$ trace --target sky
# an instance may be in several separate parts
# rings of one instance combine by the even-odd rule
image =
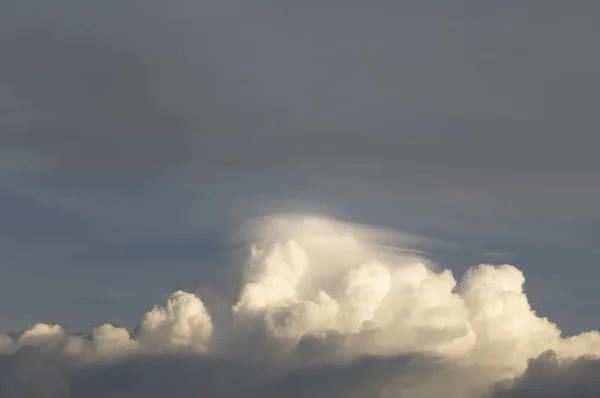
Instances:
[[[0,354],[0,393],[19,398],[25,394],[7,382],[39,362],[40,379],[57,387],[56,398],[89,396],[98,381],[115,376],[114,390],[96,391],[97,396],[131,394],[138,374],[168,374],[181,397],[202,392],[228,398],[283,395],[299,383],[298,396],[386,397],[399,391],[416,398],[444,391],[449,379],[476,375],[484,383],[454,394],[479,398],[486,387],[511,379],[492,393],[494,397],[597,396],[598,340],[586,331],[599,330],[600,196],[599,125],[600,5],[593,1],[353,1],[203,1],[109,0],[101,2],[23,0],[0,2]],[[391,322],[416,312],[383,304],[386,296],[410,303],[434,303],[451,315],[420,324]],[[513,322],[525,331],[510,338],[515,356],[495,353],[496,326]],[[448,330],[457,326],[465,339],[411,340],[419,327]],[[415,263],[432,272],[412,297],[394,283],[424,272]],[[507,318],[486,318],[492,309],[478,292],[483,285],[495,292]],[[210,383],[214,375],[242,378],[244,388]],[[383,334],[367,338],[357,322],[366,322]],[[141,397],[170,386],[150,383]],[[546,343],[528,352],[524,347],[538,338]],[[316,359],[310,343],[330,354]],[[315,246],[314,238],[345,249]],[[238,336],[239,322],[253,332]],[[330,379],[330,390],[312,389]],[[204,373],[202,380],[189,380],[191,374]],[[390,336],[411,342],[398,345]],[[258,358],[249,345],[264,351]],[[262,258],[248,248],[262,248]],[[361,392],[349,380],[367,387]],[[481,359],[499,355],[498,362]]]

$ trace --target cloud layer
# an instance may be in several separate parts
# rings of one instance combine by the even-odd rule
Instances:
[[[509,0],[500,4],[385,2],[357,7],[335,1],[320,5],[256,2],[239,13],[239,1],[168,2],[129,0],[102,2],[91,7],[72,0],[56,0],[51,8],[42,0],[0,4],[0,48],[6,61],[0,65],[2,162],[18,169],[28,162],[54,165],[66,171],[113,171],[120,176],[133,172],[213,176],[249,174],[264,181],[265,174],[290,190],[336,193],[342,190],[369,197],[388,191],[419,202],[441,198],[440,203],[469,203],[468,210],[484,207],[480,214],[511,214],[518,205],[552,218],[575,213],[597,216],[600,191],[594,182],[600,168],[595,149],[598,145],[595,80],[600,64],[595,39],[599,34],[597,2],[573,5],[559,0],[548,0],[539,6]]]
[[[314,216],[298,215],[279,215],[255,221],[245,229],[243,238],[250,238],[246,259],[240,271],[245,276],[237,298],[226,312],[213,314],[198,294],[178,291],[143,315],[135,332],[104,323],[85,336],[69,333],[58,325],[38,324],[18,335],[0,335],[1,375],[4,397],[22,397],[25,390],[56,391],[55,396],[160,396],[169,388],[181,396],[197,394],[228,397],[274,396],[312,396],[389,397],[401,391],[408,397],[433,396],[442,392],[447,396],[477,397],[493,393],[500,397],[523,397],[547,376],[559,384],[564,379],[586,377],[600,354],[600,334],[595,331],[564,339],[558,327],[532,310],[523,289],[525,278],[513,265],[481,265],[470,268],[458,282],[450,271],[441,269],[413,246],[427,241],[413,236]],[[106,379],[105,390],[90,391],[101,379]],[[461,377],[460,386],[453,382]]]

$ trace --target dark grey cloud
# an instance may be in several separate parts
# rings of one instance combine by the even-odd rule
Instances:
[[[24,347],[13,355],[9,356],[0,356],[0,395],[4,398],[44,397],[51,398],[64,398],[70,396],[70,385],[68,377],[59,364],[54,358],[43,355],[37,348],[31,347]]]
[[[596,358],[581,357],[571,361],[559,361],[553,352],[548,352],[535,359],[531,360],[525,373],[511,385],[507,387],[498,387],[497,391],[493,394],[493,398],[535,398],[542,397],[546,398],[589,397],[596,397],[600,395],[600,361]]]
[[[349,397],[364,398],[379,397],[383,389],[394,380],[422,372],[433,373],[442,367],[433,359],[406,356],[385,358],[371,357],[359,359],[348,364],[332,365],[315,365],[288,369],[282,368],[276,369],[272,363],[246,362],[239,360],[220,360],[197,357],[166,356],[156,357],[140,357],[110,365],[71,368],[60,360],[43,354],[33,347],[24,347],[14,355],[0,357],[0,393],[7,398],[42,397],[46,398],[145,397],[162,397],[166,396],[191,397],[257,398],[262,397]]]
[[[76,367],[32,347],[24,347],[12,356],[0,356],[0,395],[7,398],[29,398],[161,397],[172,395],[180,397],[223,397],[228,398],[289,397],[342,397],[373,398],[394,396],[427,397],[431,396],[481,398],[530,398],[597,397],[600,392],[598,377],[600,371],[599,360],[583,357],[567,362],[559,362],[552,351],[530,361],[528,368],[523,375],[514,381],[482,388],[469,389],[465,386],[486,382],[486,372],[482,369],[467,369],[451,363],[420,356],[366,357],[338,365],[312,364],[288,366],[271,362],[249,361],[238,359],[214,359],[190,356],[135,357],[113,364]]]

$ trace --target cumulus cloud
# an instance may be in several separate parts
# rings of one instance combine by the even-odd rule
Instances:
[[[193,294],[181,291],[177,291],[170,296],[165,306],[156,306],[150,311],[146,313],[141,322],[139,334],[140,341],[146,350],[159,351],[165,350],[170,351],[184,350],[197,351],[201,352],[205,350],[207,341],[212,333],[212,321],[203,302]]]
[[[89,339],[78,336],[72,336],[67,339],[64,346],[64,352],[67,356],[87,362],[106,361],[111,361],[117,359],[136,353],[139,348],[138,342],[131,339],[129,331],[109,324],[104,324],[94,329]]]
[[[353,354],[382,354],[416,352],[464,358],[477,363],[502,366],[514,374],[520,373],[527,365],[527,360],[553,348],[565,356],[599,353],[597,333],[589,333],[562,340],[558,327],[547,319],[538,317],[532,309],[523,290],[525,279],[521,271],[510,265],[497,266],[485,264],[470,268],[459,283],[450,270],[438,270],[420,251],[395,251],[392,242],[402,240],[400,236],[314,217],[296,218],[271,218],[258,230],[264,239],[252,245],[246,273],[246,282],[233,309],[237,315],[262,319],[268,332],[276,339],[284,340],[293,348],[304,336],[318,336],[333,332],[353,341],[347,348]]]
[[[108,363],[133,355],[183,352],[196,353],[204,351],[212,332],[212,320],[199,296],[178,290],[170,296],[165,305],[156,305],[143,316],[135,336],[126,329],[109,324],[103,324],[97,327],[87,336],[69,334],[59,325],[37,324],[25,331],[16,340],[7,335],[0,335],[0,354],[9,354],[26,347],[34,347],[41,353],[60,357],[79,364]]]
[[[45,350],[50,350],[59,346],[66,336],[65,330],[59,325],[52,325],[39,323],[23,333],[20,337],[18,341],[19,346],[34,346],[39,347]]]
[[[0,334],[0,353],[5,353],[1,380],[27,380],[26,386],[58,377],[61,381],[55,388],[64,397],[66,377],[72,396],[164,396],[169,391],[179,396],[276,397],[284,395],[303,396],[394,397],[401,393],[407,397],[483,397],[488,393],[498,397],[516,397],[546,376],[538,371],[542,363],[551,362],[550,371],[572,373],[593,363],[600,354],[600,334],[594,331],[563,339],[559,326],[535,314],[524,291],[525,276],[515,266],[482,264],[469,269],[461,279],[430,261],[426,253],[413,249],[427,241],[410,235],[345,223],[316,216],[282,215],[259,220],[245,228],[243,237],[249,238],[246,260],[240,268],[243,278],[237,297],[215,323],[210,309],[197,294],[178,291],[143,315],[135,332],[104,323],[87,336],[72,335],[58,325],[37,324],[16,338]],[[20,358],[34,355],[49,364],[49,372],[40,364],[30,374]],[[27,375],[14,377],[15,368]],[[550,361],[545,353],[550,350],[554,353]]]

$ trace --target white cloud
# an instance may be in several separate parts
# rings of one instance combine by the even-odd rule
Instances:
[[[63,342],[67,335],[65,330],[59,325],[54,325],[39,323],[23,333],[20,337],[18,341],[19,346],[33,346],[38,347],[44,350],[50,350],[55,349]]]
[[[258,335],[267,343],[258,350],[260,359],[282,369],[295,369],[307,363],[347,363],[366,355],[385,357],[421,355],[436,356],[455,365],[426,382],[419,382],[408,390],[405,379],[401,380],[406,396],[421,397],[449,389],[443,386],[456,378],[455,374],[469,374],[453,397],[482,391],[491,383],[520,375],[527,369],[528,361],[549,350],[556,351],[558,360],[565,361],[585,355],[600,357],[600,333],[594,331],[563,339],[557,325],[537,315],[530,305],[523,288],[525,280],[523,273],[513,266],[483,264],[469,269],[459,283],[450,270],[437,269],[422,253],[398,246],[412,241],[406,236],[317,217],[303,217],[295,215],[269,218],[245,231],[256,236],[249,246],[248,260],[243,266],[244,281],[229,314],[219,314],[222,321],[215,325],[209,310],[198,295],[182,291],[173,292],[164,305],[157,305],[142,316],[137,334],[107,323],[95,328],[88,338],[70,335],[59,325],[37,324],[16,339],[0,334],[0,353],[10,354],[19,347],[36,346],[44,353],[59,353],[61,357],[73,359],[82,366],[93,362],[115,363],[131,357],[168,353],[200,356],[208,360],[231,359],[244,360],[246,350],[256,349]],[[386,391],[397,392],[396,381],[390,379]],[[213,349],[215,337],[220,340],[219,349]],[[318,348],[311,351],[308,344]]]
[[[168,298],[166,305],[162,306],[156,306],[145,314],[141,322],[139,336],[140,343],[146,351],[152,352],[188,350],[192,352],[203,352],[212,333],[213,329],[211,318],[203,302],[193,294],[181,291],[177,291]]]
[[[109,362],[120,359],[139,352],[139,342],[132,340],[128,330],[108,324],[104,324],[94,329],[89,339],[78,336],[70,336],[64,343],[63,353],[69,357],[73,358],[86,362]]]
[[[238,302],[232,307],[235,313],[246,318],[261,319],[273,338],[286,341],[290,350],[304,337],[317,337],[333,332],[354,342],[345,346],[346,355],[371,354],[398,354],[416,352],[448,356],[487,366],[499,366],[509,371],[505,375],[519,374],[526,368],[528,360],[551,348],[564,357],[586,354],[599,354],[600,335],[594,332],[562,340],[557,326],[545,318],[538,317],[531,307],[523,290],[525,279],[521,271],[510,265],[480,265],[469,269],[459,284],[449,270],[438,270],[423,256],[416,252],[397,250],[388,244],[395,239],[392,233],[315,217],[281,216],[268,219],[255,230],[261,239],[253,243],[246,269],[246,282],[242,287]]]
[[[197,353],[205,351],[213,329],[211,318],[200,298],[191,293],[177,291],[170,296],[165,305],[157,305],[146,313],[142,318],[136,339],[132,338],[128,330],[108,324],[103,324],[95,328],[89,337],[70,335],[59,325],[37,324],[27,330],[15,341],[6,335],[0,335],[0,353],[10,353],[19,347],[34,346],[45,352],[53,352],[83,363],[112,361],[136,354],[154,354],[164,352],[184,352]]]

